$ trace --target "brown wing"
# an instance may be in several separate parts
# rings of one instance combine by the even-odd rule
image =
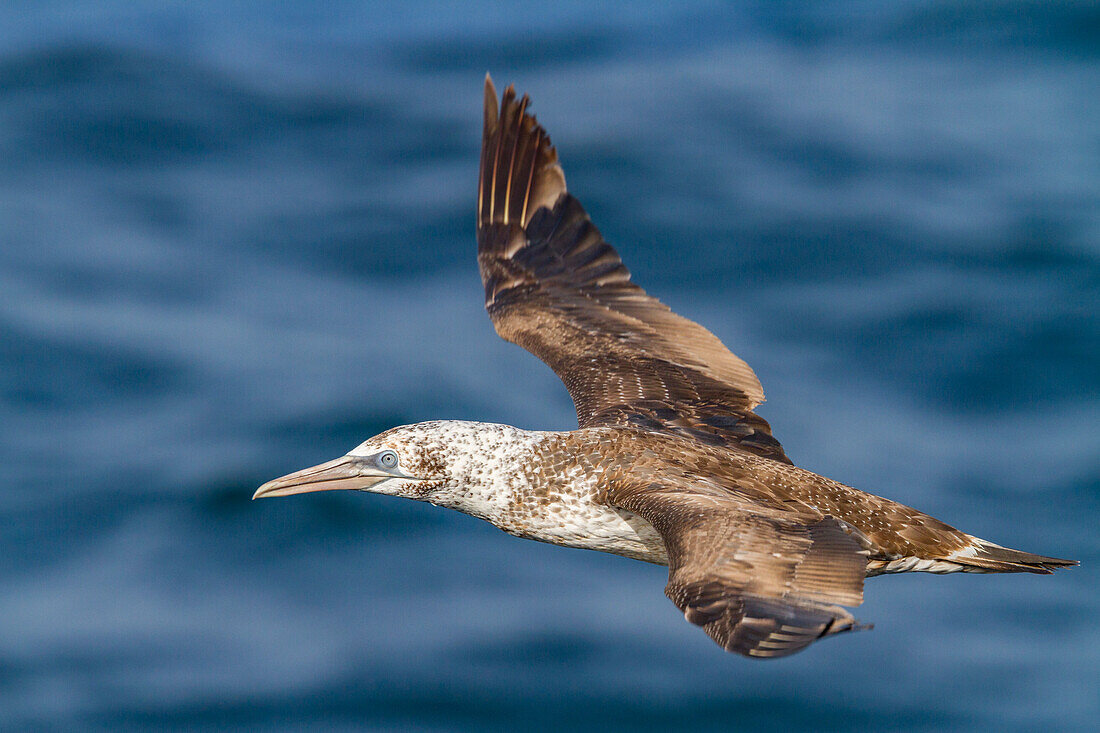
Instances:
[[[537,355],[559,375],[574,400],[580,426],[628,426],[681,434],[713,444],[734,445],[757,454],[790,463],[766,422],[751,410],[765,399],[754,371],[704,328],[678,315],[630,281],[630,275],[613,248],[605,242],[579,202],[568,193],[556,153],[543,129],[527,111],[528,97],[517,100],[512,86],[506,90],[498,113],[496,91],[487,76],[485,91],[485,122],[479,184],[478,219],[479,265],[485,289],[487,310],[499,335]]]
[[[796,515],[741,501],[724,490],[654,484],[632,487],[620,485],[608,496],[611,504],[638,513],[658,530],[664,540],[669,558],[669,580],[665,593],[684,613],[688,621],[699,625],[724,649],[755,658],[787,656],[830,634],[862,628],[840,604],[854,606],[861,604],[867,554],[831,516],[803,522]]]

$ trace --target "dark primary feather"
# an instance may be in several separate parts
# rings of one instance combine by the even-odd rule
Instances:
[[[558,374],[574,399],[580,427],[625,426],[678,434],[711,444],[736,446],[761,456],[790,463],[766,421],[751,411],[765,396],[751,368],[704,328],[678,315],[630,281],[630,274],[613,248],[605,242],[577,199],[568,194],[556,153],[544,131],[527,111],[527,97],[518,100],[509,86],[498,109],[495,89],[487,78],[478,208],[479,265],[486,293],[486,308],[499,335],[533,352]]]

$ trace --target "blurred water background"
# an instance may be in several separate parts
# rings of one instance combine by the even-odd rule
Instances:
[[[1100,496],[1100,12],[1093,2],[540,3],[525,9],[487,3],[12,2],[0,7],[0,728],[7,730],[157,729],[364,730],[590,729],[1089,730],[1100,716],[1100,542],[1096,528]],[[571,187],[648,291],[710,328],[756,368],[770,399],[760,410],[799,465],[921,508],[970,532],[1017,548],[1083,560],[1084,566],[1052,576],[894,576],[871,581],[858,616],[877,626],[779,662],[756,663],[722,653],[662,596],[665,570],[624,559],[520,541],[463,515],[389,497],[336,493],[250,503],[261,481],[334,457],[392,424],[457,417],[560,430],[576,425],[569,397],[546,366],[496,337],[482,309],[473,232],[483,73],[527,91],[559,149]]]

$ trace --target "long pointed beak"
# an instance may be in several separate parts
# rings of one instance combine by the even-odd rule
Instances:
[[[253,499],[283,496],[311,492],[333,490],[364,490],[394,476],[366,464],[362,460],[352,456],[344,456],[335,460],[295,472],[263,484],[253,495]]]

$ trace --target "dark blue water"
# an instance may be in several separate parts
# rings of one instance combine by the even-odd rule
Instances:
[[[819,3],[539,4],[527,11],[488,4],[233,3],[11,2],[0,6],[0,718],[0,729],[472,730],[510,728],[741,730],[1087,730],[1100,717],[1100,539],[1100,52],[1100,16],[1094,3]],[[756,368],[770,399],[760,410],[798,464],[926,510],[970,532],[1015,547],[1084,561],[1057,576],[909,576],[871,580],[859,617],[876,623],[875,631],[826,642],[788,660],[760,664],[722,653],[663,597],[664,570],[619,558],[519,541],[468,517],[394,498],[336,493],[250,503],[251,492],[266,479],[337,456],[384,427],[431,418],[467,418],[562,430],[575,424],[569,397],[546,366],[496,337],[482,310],[472,231],[484,71],[528,91],[557,144],[573,189],[649,291],[710,328]]]

